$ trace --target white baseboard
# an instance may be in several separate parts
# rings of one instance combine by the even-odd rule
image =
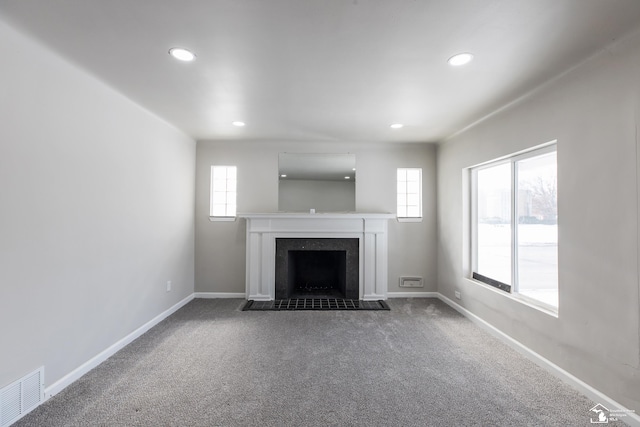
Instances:
[[[244,293],[211,292],[194,292],[194,298],[210,299],[227,298],[241,298],[246,299],[246,294]],[[437,292],[387,292],[387,298],[437,298],[440,294]],[[377,300],[382,298],[378,296],[373,298],[368,298],[371,300]]]
[[[608,408],[622,411],[627,415],[618,419],[633,427],[640,427],[640,415],[630,411],[622,405],[545,358],[503,332],[447,297],[437,292],[438,298],[474,323],[505,343],[536,364],[580,392],[593,401],[601,404]],[[586,412],[590,408],[586,408]]]
[[[182,300],[149,321],[123,338],[104,350],[45,389],[45,400],[49,399],[57,394],[91,370],[142,335],[153,327],[188,303],[195,297],[192,294]]]
[[[388,292],[387,295],[388,298],[439,298],[440,293],[436,292]]]
[[[215,292],[197,292],[193,294],[195,298],[210,299],[235,298],[239,298],[246,299],[246,293],[237,293]]]

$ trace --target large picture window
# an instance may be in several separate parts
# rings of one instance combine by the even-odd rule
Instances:
[[[472,186],[472,278],[511,293],[555,311],[558,309],[558,230],[556,145],[552,144],[535,150],[473,168],[471,172]]]

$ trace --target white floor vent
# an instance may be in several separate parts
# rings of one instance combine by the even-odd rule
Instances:
[[[0,427],[7,427],[41,404],[44,399],[44,366],[16,381],[0,390]]]

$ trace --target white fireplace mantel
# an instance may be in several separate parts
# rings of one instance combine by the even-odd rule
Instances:
[[[244,213],[237,216],[246,219],[246,298],[252,300],[275,300],[275,251],[277,238],[359,238],[359,295],[361,300],[378,300],[387,298],[387,221],[396,216],[392,214],[374,213]]]

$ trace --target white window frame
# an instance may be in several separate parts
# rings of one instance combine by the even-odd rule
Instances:
[[[421,222],[423,213],[422,200],[422,168],[397,168],[396,179],[397,198],[396,211],[396,217],[399,222]],[[410,205],[408,201],[411,194],[417,196],[418,211],[417,215],[400,215],[401,207],[404,207],[405,212],[409,212],[409,207],[415,205]],[[410,181],[408,180],[400,181],[399,176],[402,173],[407,173],[410,171],[417,171],[418,175],[417,181]],[[417,192],[414,193],[409,191],[408,187],[410,182],[415,182],[417,185]],[[404,189],[401,188],[401,182],[405,182]],[[402,198],[405,202],[400,202]]]
[[[468,278],[474,282],[489,286],[496,290],[502,288],[474,278],[474,274],[478,269],[478,238],[477,209],[478,203],[477,172],[483,169],[499,166],[506,163],[510,163],[511,171],[511,199],[510,203],[511,229],[511,282],[509,291],[502,289],[497,292],[503,292],[528,305],[542,310],[557,317],[559,308],[519,293],[518,288],[518,234],[517,185],[518,179],[516,163],[522,160],[539,156],[557,151],[557,139],[547,143],[504,157],[477,165],[469,168],[470,210],[470,265]]]
[[[211,165],[210,188],[210,221],[235,221],[237,216],[237,167],[226,165]],[[223,174],[225,177],[224,191],[215,191],[214,177],[216,174],[216,170]],[[220,206],[224,205],[224,215],[214,214],[214,206]],[[221,196],[223,200],[217,200]],[[230,176],[236,179],[229,179]]]

